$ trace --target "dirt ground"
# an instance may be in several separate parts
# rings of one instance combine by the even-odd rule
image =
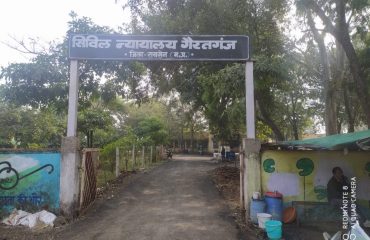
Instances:
[[[110,183],[103,189],[99,189],[99,197],[86,213],[79,217],[75,222],[63,225],[66,221],[62,218],[58,218],[57,227],[47,229],[29,230],[23,227],[9,227],[0,225],[0,240],[36,240],[73,239],[82,240],[97,239],[112,240],[117,239],[132,240],[183,240],[208,240],[232,240],[236,239],[245,240],[262,240],[267,239],[265,232],[250,223],[246,223],[244,215],[239,206],[239,169],[235,167],[233,163],[223,164],[209,158],[183,155],[150,170],[123,174],[120,178]],[[305,225],[298,227],[294,224],[284,225],[283,234],[284,240],[322,240],[324,231],[334,234],[338,228],[337,224],[325,223]]]
[[[0,240],[39,239],[77,239],[130,240],[144,240],[148,239],[155,240],[212,240],[221,240],[254,239],[246,236],[235,221],[235,217],[231,212],[210,177],[209,172],[219,166],[208,157],[177,156],[171,161],[165,163],[151,170],[130,175],[124,178],[113,188],[103,193],[104,198],[97,200],[87,213],[73,223],[47,230],[31,231],[24,228],[12,228],[1,226],[0,231]]]
[[[242,211],[240,204],[240,171],[238,167],[235,167],[235,163],[221,163],[220,166],[211,171],[210,174],[211,177],[216,186],[228,205],[236,222],[239,226],[241,230],[248,239],[252,240],[267,239],[264,232],[249,222],[246,221],[245,216],[245,211]],[[238,162],[236,165],[238,166]]]
[[[85,218],[85,213],[96,208],[98,205],[102,204],[102,202],[110,200],[117,192],[121,188],[125,186],[135,179],[137,173],[135,170],[130,172],[123,172],[118,178],[108,182],[106,185],[97,189],[97,198],[92,206],[81,213],[81,216],[73,222],[69,222],[64,218],[62,216],[58,216],[54,223],[54,227],[44,227],[32,230],[22,226],[18,226],[14,227],[0,224],[0,240],[54,240],[57,233],[61,232],[68,225],[81,220]]]

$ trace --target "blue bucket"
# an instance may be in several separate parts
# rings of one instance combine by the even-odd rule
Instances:
[[[263,200],[258,200],[252,199],[252,201],[250,205],[250,217],[252,222],[256,224],[258,224],[258,220],[257,215],[259,213],[263,213],[265,212],[266,204]]]
[[[265,196],[265,201],[267,206],[266,209],[267,213],[271,214],[273,220],[277,220],[282,221],[283,207],[283,203],[281,198],[275,197]]]
[[[282,237],[282,222],[274,220],[270,220],[265,222],[265,227],[267,235],[270,240],[280,240]]]

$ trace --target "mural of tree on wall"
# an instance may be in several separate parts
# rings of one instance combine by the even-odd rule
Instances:
[[[302,176],[303,176],[304,195],[304,199],[302,200],[305,200],[306,190],[306,184],[305,177],[310,175],[313,172],[314,168],[314,164],[312,160],[308,158],[300,158],[296,163],[296,167],[302,171],[299,171],[299,175]]]

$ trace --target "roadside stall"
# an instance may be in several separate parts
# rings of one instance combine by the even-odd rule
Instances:
[[[356,212],[360,215],[355,217],[363,222],[367,219],[370,219],[370,193],[369,189],[370,181],[370,130],[346,134],[339,134],[321,138],[281,142],[276,144],[263,146],[261,153],[261,170],[262,192],[277,192],[282,195],[283,203],[283,208],[294,207],[297,215],[296,219],[298,224],[302,222],[339,221],[343,220],[343,212],[339,211],[334,211],[331,205],[328,201],[328,183],[333,176],[333,169],[338,166],[350,182],[351,188],[347,193],[355,205],[347,205],[345,200],[341,203],[344,205],[338,207],[346,207],[349,212],[349,220],[352,216],[351,213]]]

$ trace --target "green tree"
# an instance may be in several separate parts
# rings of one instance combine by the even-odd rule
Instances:
[[[165,127],[161,121],[156,118],[152,117],[151,117],[144,119],[139,122],[137,127],[134,130],[135,134],[137,135],[139,139],[141,139],[149,144],[159,145],[162,144],[166,144],[168,141],[168,133],[165,128]]]
[[[0,85],[0,100],[19,109],[29,109],[24,117],[28,119],[30,126],[24,126],[22,135],[33,135],[30,131],[34,129],[33,125],[32,117],[40,112],[44,113],[51,109],[64,120],[67,113],[67,94],[69,78],[68,39],[68,33],[113,33],[112,29],[94,24],[90,19],[85,17],[79,18],[75,13],[71,13],[71,19],[67,33],[62,42],[51,43],[44,52],[29,52],[35,55],[29,63],[13,63],[1,69],[0,78],[5,79],[5,84]],[[145,101],[148,95],[148,90],[140,87],[146,70],[141,63],[125,64],[121,62],[107,61],[79,61],[79,114],[78,129],[82,134],[82,143],[90,139],[90,133],[94,129],[97,143],[103,144],[116,138],[120,135],[120,130],[113,131],[113,123],[122,121],[124,117],[124,111],[117,100],[118,96],[137,100],[139,102]],[[55,130],[51,129],[49,134],[54,134]],[[63,135],[64,130],[57,133]],[[95,106],[98,101],[100,106]],[[23,110],[18,114],[24,114]],[[110,135],[106,134],[109,129]],[[85,139],[87,135],[89,139]]]
[[[60,146],[61,141],[61,137],[64,133],[65,119],[59,115],[52,109],[34,111],[26,108],[19,107],[17,108],[13,106],[4,104],[0,104],[0,124],[4,126],[0,132],[0,147],[11,147],[12,145],[11,141],[13,138],[15,142],[20,142],[19,147],[24,148],[41,148],[56,147]]]
[[[68,69],[66,69],[67,63],[68,62],[60,63],[55,53],[52,53],[47,55],[41,54],[32,59],[30,63],[13,63],[6,67],[1,69],[0,77],[6,81],[2,87],[1,96],[2,99],[17,106],[29,106],[37,109],[46,107],[52,105],[62,110],[66,105]],[[56,53],[59,49],[59,47],[50,46],[52,47]]]
[[[370,98],[368,83],[366,80],[366,73],[363,66],[360,61],[352,40],[351,32],[354,27],[359,34],[364,33],[368,27],[370,3],[368,1],[358,0],[352,0],[348,1],[342,0],[329,1],[311,0],[296,0],[296,3],[299,9],[305,9],[309,15],[310,12],[319,18],[322,22],[324,26],[324,32],[330,33],[342,47],[349,62],[349,68],[355,85],[355,89],[363,112],[365,116],[365,121],[368,127],[370,127],[370,109],[368,105]]]
[[[283,21],[284,15],[288,9],[286,1],[241,1],[236,0],[232,1],[219,0],[215,1],[194,1],[170,1],[132,0],[127,2],[134,17],[131,23],[131,33],[162,34],[246,34],[251,37],[254,53],[253,58],[257,60],[256,65],[256,96],[259,109],[259,118],[272,129],[277,139],[284,139],[284,135],[274,119],[274,102],[278,99],[274,99],[272,88],[279,88],[280,82],[284,81],[284,71],[282,65],[284,54],[283,38],[278,26],[278,21]],[[164,92],[174,89],[180,93],[182,101],[191,103],[194,108],[208,111],[207,116],[217,116],[210,113],[213,104],[217,102],[217,97],[212,97],[204,86],[209,87],[212,83],[207,84],[206,81],[211,81],[218,78],[220,87],[226,86],[228,78],[224,78],[225,84],[220,84],[222,77],[213,75],[216,71],[223,75],[222,69],[226,67],[225,72],[232,72],[227,67],[226,63],[221,62],[217,63],[188,64],[180,63],[171,65],[165,64],[147,64],[154,84]],[[244,102],[240,97],[242,88],[235,93],[230,91],[228,97],[237,105],[233,106],[233,115],[242,115],[243,108],[235,106]],[[211,123],[213,131],[223,131],[219,125]],[[243,66],[232,68],[242,73]],[[222,109],[217,109],[218,113],[223,114]],[[198,81],[197,76],[201,76],[202,81]],[[227,106],[218,106],[224,110]],[[236,129],[232,125],[227,129]],[[235,123],[239,129],[241,124]],[[234,78],[230,85],[236,82]],[[208,100],[212,102],[203,102]]]
[[[82,143],[90,147],[94,145],[93,141],[94,137],[93,136],[97,129],[103,130],[109,132],[110,134],[114,133],[113,125],[114,121],[113,117],[110,112],[103,108],[99,107],[90,107],[83,110],[79,112],[78,119],[78,131],[82,133],[84,138],[86,136],[86,142],[82,140]],[[98,142],[102,142],[99,139]],[[82,139],[85,140],[85,138]]]
[[[212,132],[218,138],[222,141],[236,140],[240,140],[240,136],[245,132],[245,118],[244,75],[244,70],[238,63],[227,67],[214,74],[207,76],[202,75],[197,78],[203,90],[202,99],[204,103],[204,109],[205,115],[209,121],[210,128]]]

